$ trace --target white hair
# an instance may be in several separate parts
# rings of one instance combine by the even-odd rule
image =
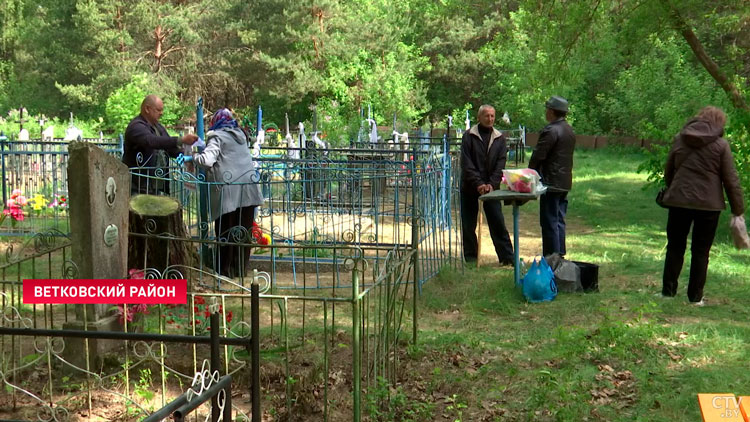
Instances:
[[[478,110],[477,116],[481,116],[483,112],[490,109],[494,111],[495,111],[495,109],[492,105],[486,104],[482,105],[481,105]]]

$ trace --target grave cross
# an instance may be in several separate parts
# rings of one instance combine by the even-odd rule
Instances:
[[[22,131],[23,129],[23,123],[24,123],[28,120],[24,119],[24,116],[25,109],[22,105],[19,109],[19,119],[15,122],[19,124],[19,131]]]
[[[44,115],[41,115],[41,116],[38,121],[40,128],[40,135],[43,141],[44,139],[44,125],[47,121]]]

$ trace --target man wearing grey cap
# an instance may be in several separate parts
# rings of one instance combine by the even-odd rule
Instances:
[[[538,142],[529,161],[529,167],[538,171],[544,185],[548,186],[546,193],[540,197],[540,223],[542,231],[543,255],[546,256],[556,252],[562,255],[566,255],[565,236],[565,219],[568,204],[567,195],[572,185],[573,153],[576,139],[572,128],[565,119],[569,109],[568,100],[558,96],[553,96],[545,103],[546,109],[545,118],[549,124],[541,131]]]

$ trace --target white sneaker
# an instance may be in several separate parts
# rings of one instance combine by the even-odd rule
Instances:
[[[700,301],[696,302],[691,302],[689,303],[693,306],[699,307],[703,307],[705,306],[705,302],[703,297]]]

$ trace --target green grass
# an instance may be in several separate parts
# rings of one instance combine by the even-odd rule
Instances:
[[[573,190],[569,196],[568,258],[600,264],[600,294],[560,294],[552,303],[528,304],[514,286],[512,270],[497,267],[467,268],[464,272],[447,270],[425,285],[419,303],[419,344],[405,346],[406,352],[398,358],[402,376],[391,386],[386,381],[371,384],[363,400],[371,420],[417,421],[426,420],[475,421],[700,421],[697,392],[728,392],[750,395],[750,311],[750,251],[737,251],[731,245],[724,212],[712,252],[706,291],[708,307],[697,308],[686,305],[688,252],[677,299],[665,300],[652,296],[660,291],[665,241],[666,211],[654,204],[655,188],[644,189],[646,175],[635,172],[643,157],[637,150],[607,149],[576,152]],[[5,268],[4,279],[15,280],[19,273],[43,275],[62,266],[61,258],[44,258]],[[266,372],[284,376],[283,351],[275,344],[262,355]],[[304,349],[307,357],[315,364],[302,374],[319,376],[322,344]],[[537,221],[538,208],[532,203],[521,208],[523,222]],[[273,332],[266,326],[260,338],[281,341],[278,313]],[[322,336],[319,322],[308,320],[306,328],[309,338]],[[334,359],[345,359],[347,342],[335,340]],[[345,325],[346,305],[337,314],[336,335]],[[145,320],[150,329],[158,327],[156,311]],[[290,339],[300,338],[300,327],[290,326]],[[526,231],[538,233],[538,227],[522,227]]]
[[[619,149],[577,151],[575,158],[574,187],[569,197],[568,258],[600,264],[600,294],[560,294],[552,303],[528,304],[514,287],[511,270],[488,267],[445,272],[425,286],[421,303],[419,355],[448,357],[447,362],[435,362],[436,371],[421,371],[419,382],[430,386],[432,397],[457,395],[467,404],[462,420],[655,421],[700,421],[697,392],[727,392],[750,395],[750,311],[750,253],[732,248],[724,212],[712,253],[706,289],[708,306],[700,309],[686,305],[688,251],[677,297],[667,301],[652,295],[660,292],[665,243],[666,211],[654,204],[655,188],[643,189],[647,175],[635,172],[643,158],[638,151]],[[539,208],[525,205],[520,212],[535,216]]]

